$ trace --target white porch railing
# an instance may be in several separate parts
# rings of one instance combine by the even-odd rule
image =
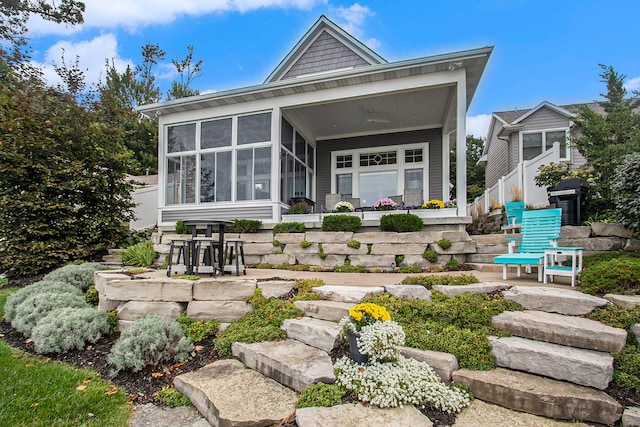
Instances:
[[[539,166],[551,164],[551,162],[560,163],[560,145],[557,141],[551,149],[544,152],[533,159],[519,163],[515,169],[499,179],[498,182],[491,187],[486,189],[483,195],[477,198],[468,206],[468,210],[472,215],[476,215],[488,212],[493,204],[504,205],[505,202],[514,200],[515,193],[520,192],[525,205],[529,205],[537,207],[546,206],[548,202],[547,189],[536,186],[534,179],[538,172]]]

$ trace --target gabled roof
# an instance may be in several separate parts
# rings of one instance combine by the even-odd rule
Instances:
[[[388,62],[372,50],[331,21],[326,16],[322,15],[267,78],[265,84],[303,75],[348,69],[361,66],[383,64]],[[326,46],[331,48],[327,51]]]

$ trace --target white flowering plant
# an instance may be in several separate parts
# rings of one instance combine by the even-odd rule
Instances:
[[[381,362],[397,360],[400,355],[399,347],[405,344],[405,334],[401,326],[395,322],[391,321],[379,321],[363,327],[359,338],[357,338],[357,343],[361,353],[369,355],[369,360],[372,362],[380,361]]]
[[[334,212],[353,212],[355,209],[353,205],[349,202],[345,201],[337,202],[333,209]]]

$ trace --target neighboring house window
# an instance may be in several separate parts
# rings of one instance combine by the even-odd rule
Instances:
[[[569,160],[569,148],[567,142],[567,130],[548,130],[550,131],[527,132],[521,132],[522,150],[522,160],[531,160],[544,152],[552,148],[555,142],[560,142],[560,152],[561,160]]]
[[[354,197],[359,198],[362,206],[372,206],[376,200],[389,196],[403,194],[405,188],[418,189],[426,188],[428,143],[394,146],[386,146],[382,149],[373,150],[369,149],[341,151],[332,153],[332,192],[341,194],[343,199]]]
[[[312,189],[314,172],[315,152],[314,147],[283,117],[281,129],[281,154],[280,158],[281,180],[281,201],[287,204],[292,197],[305,197],[312,198]]]
[[[270,199],[271,195],[271,113],[261,113],[249,115],[204,121],[167,127],[167,162],[165,198],[166,205],[223,202]],[[233,180],[235,171],[235,187]]]

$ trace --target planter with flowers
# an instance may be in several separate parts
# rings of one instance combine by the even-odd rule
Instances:
[[[389,312],[382,306],[375,304],[358,304],[349,311],[349,315],[341,320],[340,324],[347,333],[360,333],[355,339],[359,353],[367,357],[367,360],[353,360],[360,356],[344,357],[337,360],[334,366],[336,377],[336,384],[357,396],[358,400],[383,408],[407,405],[424,406],[429,405],[442,411],[457,412],[469,403],[469,396],[463,390],[445,385],[427,363],[404,357],[400,354],[400,346],[404,345],[405,335],[401,326],[392,320]]]
[[[337,203],[330,212],[326,212],[322,213],[322,217],[330,215],[343,215],[356,216],[362,218],[362,212],[356,212],[354,206],[350,202],[342,201]]]
[[[435,198],[424,203],[421,207],[421,209],[411,209],[410,213],[414,214],[422,218],[434,218],[455,217],[457,214],[457,204],[456,199],[444,202]]]
[[[376,201],[373,206],[373,211],[363,211],[363,220],[379,220],[383,215],[397,213],[407,213],[404,211],[398,211],[399,206],[396,202],[389,198],[384,198]]]

